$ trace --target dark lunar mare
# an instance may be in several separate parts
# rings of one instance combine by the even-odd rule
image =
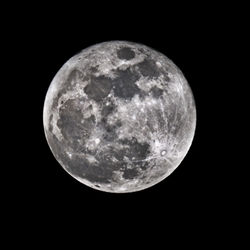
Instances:
[[[131,99],[135,94],[139,94],[141,91],[135,83],[140,77],[138,73],[136,72],[132,72],[130,68],[129,68],[125,70],[119,70],[118,68],[115,73],[119,76],[112,81],[114,89],[114,93],[117,97],[125,99]]]
[[[132,140],[125,139],[123,140],[118,140],[120,141],[118,142],[127,147],[123,148],[125,149],[119,151],[119,154],[128,158],[131,163],[132,163],[133,167],[133,169],[128,168],[127,164],[124,164],[123,167],[124,175],[122,176],[126,179],[133,179],[138,176],[139,172],[139,168],[141,169],[145,169],[149,162],[145,161],[144,161],[147,157],[150,152],[150,148],[149,144],[145,143],[139,143],[136,138],[132,138]],[[137,165],[137,169],[133,166]]]
[[[156,98],[156,99],[163,95],[163,90],[155,86],[149,90],[151,91],[151,92],[154,98]]]
[[[142,97],[145,96],[145,92],[139,88],[135,83],[139,79],[141,75],[150,79],[159,77],[162,72],[162,70],[158,68],[154,61],[150,58],[146,58],[141,62],[130,67],[124,70],[120,69],[113,70],[113,73],[117,76],[113,79],[103,75],[97,77],[89,75],[90,83],[83,89],[88,96],[88,97],[98,102],[102,102],[105,97],[107,97],[112,88],[114,91],[114,95],[119,98],[126,99],[130,99],[134,97],[134,95],[138,94]],[[156,87],[152,90],[154,97],[158,97],[162,94],[162,90],[158,89]],[[121,50],[123,54],[126,49],[126,53],[129,53],[126,48],[124,48],[117,51],[121,58]]]
[[[127,47],[123,47],[117,50],[117,55],[119,59],[131,60],[132,59],[135,57],[135,53],[131,48]]]
[[[110,92],[110,91],[112,88],[112,80],[108,77],[104,76],[100,76],[98,77],[92,76],[90,82],[84,89],[85,93],[89,96],[88,97],[98,102],[102,101],[105,97],[107,97]]]
[[[146,58],[148,59],[145,59],[137,65],[141,74],[145,77],[154,78],[156,78],[160,76],[160,71],[156,64],[153,60]]]

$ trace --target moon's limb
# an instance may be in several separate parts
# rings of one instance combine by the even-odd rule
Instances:
[[[174,171],[183,159],[190,148],[194,135],[196,123],[196,112],[194,100],[191,90],[183,74],[172,61],[160,53],[144,45],[121,41],[113,41],[99,44],[89,47],[73,57],[61,68],[54,78],[49,88],[45,99],[43,117],[45,134],[49,145],[55,157],[65,170],[75,178],[86,185],[99,190],[118,193],[139,191],[149,187],[161,181]]]

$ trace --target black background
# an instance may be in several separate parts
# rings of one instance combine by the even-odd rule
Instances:
[[[226,210],[228,199],[233,193],[227,183],[224,170],[229,164],[225,161],[223,148],[227,132],[222,120],[228,116],[224,98],[226,98],[223,61],[228,49],[226,42],[233,25],[225,7],[213,6],[168,6],[157,4],[116,3],[102,6],[98,2],[91,5],[66,4],[62,6],[22,6],[22,12],[17,5],[14,21],[8,23],[7,33],[16,58],[18,58],[18,69],[11,73],[16,79],[15,90],[20,111],[16,112],[15,120],[21,121],[18,134],[20,138],[16,143],[19,155],[11,158],[12,174],[11,193],[8,197],[19,231],[27,224],[30,232],[46,228],[45,232],[52,231],[51,238],[55,238],[58,231],[63,230],[62,237],[72,231],[76,237],[76,241],[87,240],[89,233],[98,236],[106,233],[110,236],[102,244],[110,245],[110,238],[116,238],[123,244],[131,244],[133,240],[146,241],[154,240],[155,244],[160,244],[180,233],[191,242],[198,238],[209,245],[208,234],[212,228],[213,240],[222,237],[220,230],[228,224]],[[55,74],[68,59],[81,50],[96,43],[110,40],[126,40],[142,43],[155,49],[166,55],[182,70],[192,89],[196,103],[197,113],[197,125],[193,144],[180,166],[167,178],[159,184],[140,192],[125,194],[112,194],[94,190],[82,184],[67,174],[53,156],[48,146],[43,129],[42,112],[46,92]],[[91,242],[93,246],[97,243],[97,239]]]

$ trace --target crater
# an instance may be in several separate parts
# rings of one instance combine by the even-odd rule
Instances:
[[[166,150],[162,150],[161,152],[161,156],[167,155],[165,154],[167,153]]]
[[[127,47],[124,47],[122,48],[117,51],[117,55],[119,59],[131,60],[132,59],[135,57],[135,53],[131,48]]]

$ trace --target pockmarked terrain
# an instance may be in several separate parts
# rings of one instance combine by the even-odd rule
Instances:
[[[45,134],[49,145],[56,159],[68,173],[81,182],[93,188],[103,191],[120,193],[138,191],[149,187],[161,181],[174,171],[183,159],[190,148],[193,139],[196,123],[196,112],[194,100],[191,90],[182,73],[174,63],[164,55],[144,45],[125,41],[111,41],[98,44],[85,49],[67,61],[55,76],[48,90],[45,101],[43,117]]]

